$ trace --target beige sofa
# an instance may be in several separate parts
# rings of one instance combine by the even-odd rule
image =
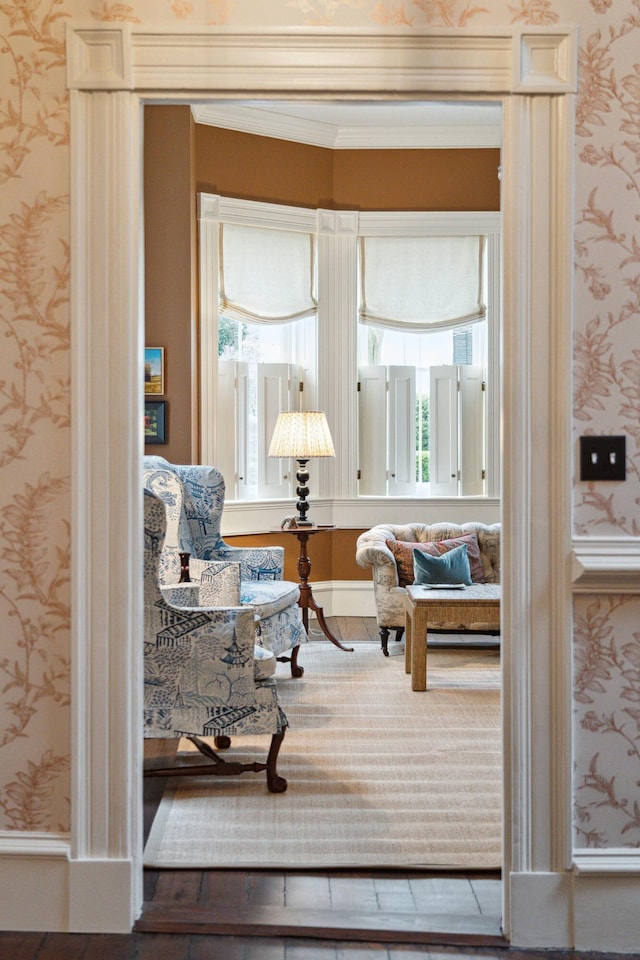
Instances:
[[[422,544],[453,540],[467,543],[472,582],[500,583],[500,523],[488,525],[478,522],[470,522],[459,525],[445,522],[430,524],[415,523],[402,525],[380,524],[361,534],[356,543],[356,561],[362,567],[372,567],[377,624],[379,628],[383,654],[388,655],[389,630],[396,629],[396,640],[401,638],[405,622],[405,586],[413,581],[413,548]],[[489,624],[463,623],[433,624],[433,628],[455,632],[462,630],[489,631]],[[431,549],[442,551],[443,547]]]

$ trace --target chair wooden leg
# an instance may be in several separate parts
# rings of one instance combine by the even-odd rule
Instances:
[[[278,662],[287,663],[291,663],[291,675],[296,678],[301,677],[304,673],[304,668],[297,663],[299,651],[300,651],[300,645],[297,645],[292,649],[291,656],[282,656],[276,658]]]
[[[292,649],[291,662],[291,675],[296,678],[301,677],[304,673],[304,668],[298,665],[298,657],[300,649],[300,645],[298,645]]]
[[[396,633],[395,638],[396,642],[400,642],[401,641],[404,634],[404,627],[399,627],[397,628],[396,629]]]
[[[287,788],[287,780],[277,774],[276,769],[278,754],[284,738],[286,727],[283,727],[280,733],[272,735],[271,743],[268,755],[266,767],[267,784],[269,792],[276,793],[286,792]]]
[[[381,645],[382,651],[385,656],[389,656],[388,647],[389,629],[385,627],[381,627],[379,632],[380,632]]]
[[[273,734],[266,762],[240,762],[222,759],[206,741],[195,735],[185,737],[210,761],[206,764],[183,763],[168,767],[145,766],[144,777],[183,777],[206,776],[236,776],[248,772],[256,773],[266,771],[267,787],[271,793],[284,793],[288,785],[286,779],[278,775],[276,770],[278,755],[284,737],[286,726],[279,733]],[[228,740],[227,736],[213,738],[217,747],[217,739]]]

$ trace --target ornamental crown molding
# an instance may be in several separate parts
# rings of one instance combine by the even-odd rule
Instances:
[[[326,28],[244,31],[219,28],[174,32],[124,23],[103,25],[68,23],[67,28],[67,83],[69,90],[136,90],[153,96],[175,91],[187,96],[204,91],[267,92],[281,95],[290,88],[308,92],[334,90],[335,96],[356,91],[401,96],[425,91],[469,94],[476,97],[514,93],[566,94],[577,91],[577,30],[573,28],[540,28],[536,30],[493,30],[485,35],[471,31],[435,29],[426,34],[398,30],[385,32]]]
[[[306,115],[304,108],[296,110],[297,103],[289,103],[291,115],[281,111],[278,101],[264,101],[259,105],[246,105],[234,103],[196,104],[191,107],[195,123],[335,150],[368,149],[431,149],[498,148],[502,145],[502,119],[499,105],[487,109],[486,103],[476,105],[476,122],[470,122],[467,110],[463,110],[464,116],[461,122],[453,122],[460,112],[456,104],[452,104],[450,113],[443,122],[419,113],[410,123],[400,124],[386,117],[379,118],[379,105],[371,116],[372,124],[354,123],[340,115],[339,105],[328,112],[329,119],[318,120]],[[398,104],[399,114],[406,113],[405,104]],[[415,102],[408,107],[417,107]]]

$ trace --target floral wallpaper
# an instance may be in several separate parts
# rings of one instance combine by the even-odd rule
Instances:
[[[199,27],[217,25],[260,28],[277,26],[402,28],[411,29],[579,25],[580,66],[576,129],[574,405],[571,415],[576,438],[583,433],[624,433],[627,437],[627,483],[613,485],[575,484],[573,518],[575,534],[637,537],[640,496],[640,342],[636,338],[640,309],[640,0],[383,0],[134,0],[128,4],[103,0],[0,0],[0,326],[3,348],[0,354],[0,690],[0,830],[57,832],[69,830],[69,741],[70,559],[68,105],[65,87],[64,29],[67,19]],[[640,598],[599,596],[576,601],[574,714],[576,842],[580,846],[635,846],[640,838],[640,636],[632,627],[640,621]]]

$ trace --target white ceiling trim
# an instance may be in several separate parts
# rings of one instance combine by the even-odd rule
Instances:
[[[501,146],[502,123],[448,123],[429,122],[407,125],[398,125],[385,123],[360,125],[327,122],[265,109],[235,105],[198,104],[191,107],[196,123],[332,149],[442,149],[469,148],[496,148]]]

